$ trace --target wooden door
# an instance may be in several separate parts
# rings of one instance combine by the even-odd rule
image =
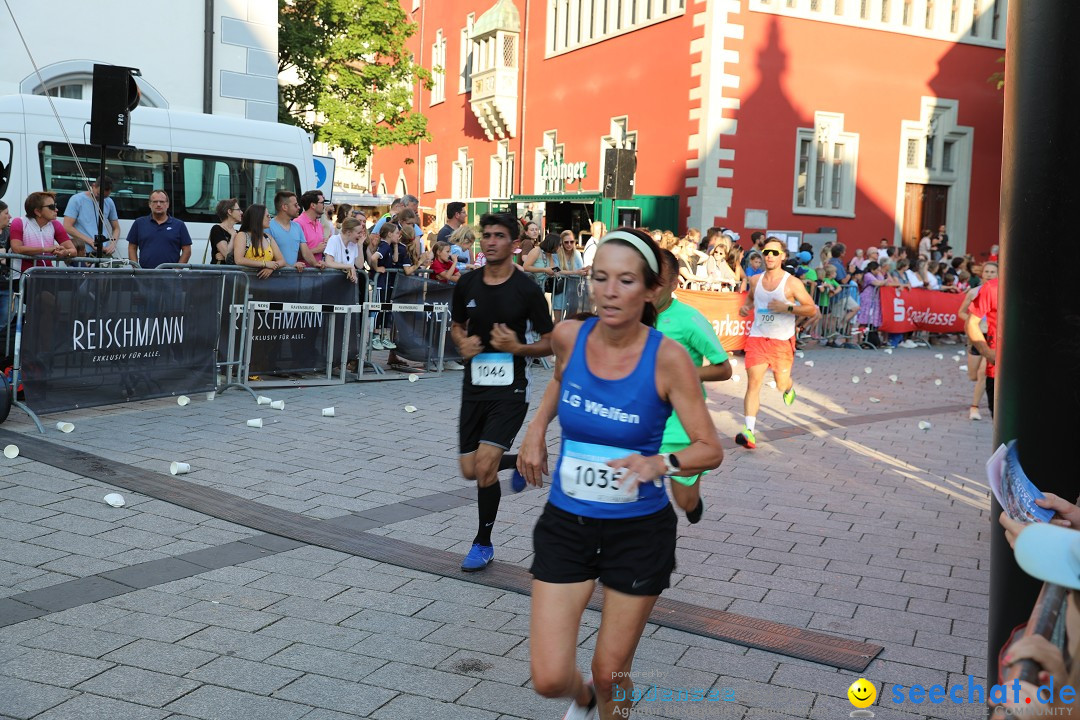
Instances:
[[[907,183],[905,187],[905,199],[901,241],[902,246],[912,251],[917,251],[921,230],[924,185],[911,183]]]
[[[948,186],[907,183],[905,187],[905,201],[901,240],[903,245],[916,252],[923,230],[928,229],[935,233],[941,225],[947,225],[947,210]]]

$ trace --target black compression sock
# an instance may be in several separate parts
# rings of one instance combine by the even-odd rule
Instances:
[[[478,488],[477,494],[478,500],[478,513],[479,521],[478,532],[472,543],[491,547],[491,533],[497,514],[501,498],[501,485],[497,482],[489,486]]]
[[[686,512],[686,516],[689,523],[694,524],[698,523],[702,517],[704,509],[704,502],[699,498],[698,505],[692,510]]]
[[[510,469],[516,467],[518,456],[515,452],[515,454],[504,454],[499,463],[499,471]]]

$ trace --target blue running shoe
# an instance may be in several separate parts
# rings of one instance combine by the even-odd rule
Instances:
[[[514,493],[520,493],[526,488],[526,480],[515,467],[511,479],[511,488]]]
[[[494,552],[492,546],[486,546],[474,543],[462,563],[461,569],[466,572],[473,572],[481,570],[487,567],[493,561]]]

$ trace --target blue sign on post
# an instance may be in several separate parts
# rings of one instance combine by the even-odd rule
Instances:
[[[336,162],[333,157],[321,156],[313,156],[314,171],[317,183],[316,190],[321,191],[326,198],[331,198],[332,194],[334,177],[336,166]]]

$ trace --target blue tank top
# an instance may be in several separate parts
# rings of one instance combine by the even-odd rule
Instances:
[[[658,453],[667,419],[672,411],[671,405],[660,398],[656,390],[656,371],[657,353],[664,336],[652,327],[638,363],[631,374],[619,380],[607,380],[595,376],[586,365],[586,342],[598,319],[590,317],[580,328],[573,351],[562,376],[558,415],[562,431],[560,455],[552,482],[549,500],[555,507],[580,516],[604,519],[638,517],[658,512],[669,504],[665,487],[650,482],[639,485],[637,495],[629,495],[615,485],[614,471],[605,464],[607,460],[621,458],[636,453],[648,456]]]

